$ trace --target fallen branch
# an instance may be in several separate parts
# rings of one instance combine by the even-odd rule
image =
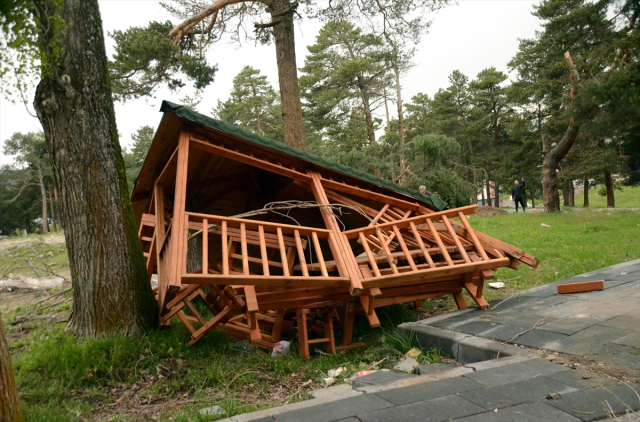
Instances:
[[[512,341],[516,339],[516,338],[529,332],[533,330],[538,326],[542,324],[548,317],[544,317],[536,322],[536,324],[531,328],[522,332],[517,334],[509,340],[502,343],[502,344],[514,342]]]

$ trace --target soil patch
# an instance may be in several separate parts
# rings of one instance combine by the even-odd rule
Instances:
[[[487,205],[479,207],[475,215],[481,217],[499,216],[508,214],[508,212],[504,210]]]

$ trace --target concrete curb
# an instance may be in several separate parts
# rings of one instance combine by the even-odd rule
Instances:
[[[406,323],[398,326],[397,329],[398,334],[413,341],[418,343],[422,348],[436,348],[449,357],[464,365],[478,362],[495,360],[501,357],[518,356],[533,356],[530,351],[508,344],[503,344],[499,342],[449,330],[413,323]]]

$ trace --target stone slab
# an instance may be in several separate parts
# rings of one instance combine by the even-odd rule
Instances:
[[[579,422],[580,420],[568,414],[546,404],[541,402],[523,404],[502,409],[497,412],[488,412],[468,417],[457,419],[456,422],[552,422]]]
[[[457,361],[465,365],[471,363],[494,360],[503,357],[521,355],[529,355],[527,351],[509,344],[502,344],[496,341],[479,337],[471,336],[459,342],[458,351],[458,357]]]
[[[599,387],[608,386],[619,384],[619,381],[597,375],[585,370],[579,369],[575,370],[570,370],[547,375],[543,377],[548,378],[581,390]]]
[[[375,385],[379,385],[388,384],[396,381],[415,376],[416,375],[412,375],[404,373],[399,373],[383,371],[379,371],[371,374],[356,378],[352,380],[352,389],[359,390],[364,387]]]
[[[310,395],[315,398],[319,398],[331,396],[335,396],[347,394],[353,391],[353,387],[348,384],[341,384],[335,385],[330,387],[317,389],[310,392]]]
[[[604,418],[610,416],[610,413],[606,410],[610,407],[616,414],[625,413],[628,411],[636,411],[640,409],[640,401],[635,391],[627,385],[613,385],[615,386],[602,387],[579,391],[562,396],[559,400],[550,400],[548,404],[583,421],[592,421]]]
[[[472,379],[490,387],[502,385],[546,375],[568,370],[567,368],[542,359],[531,359],[529,360],[482,371],[480,371],[464,375],[466,377]]]
[[[419,365],[416,359],[409,357],[404,357],[402,361],[398,362],[393,366],[392,371],[398,373],[413,374],[415,370]]]
[[[456,331],[459,331],[464,333],[476,335],[482,333],[491,329],[500,323],[487,320],[476,320],[463,324],[457,325],[454,327]]]
[[[522,345],[539,349],[552,349],[553,345],[567,337],[567,335],[549,331],[539,330],[535,329],[515,338],[511,342],[514,344]]]
[[[613,343],[630,346],[637,348],[640,348],[640,332],[634,332],[616,340]]]
[[[438,372],[446,371],[454,369],[457,367],[455,364],[449,363],[433,363],[431,364],[425,364],[419,365],[416,369],[416,374],[421,375],[429,375]]]
[[[550,394],[558,394],[562,395],[573,392],[578,390],[558,381],[543,377],[537,377],[531,379],[507,384],[499,386],[473,390],[461,393],[458,395],[488,410],[500,409],[516,405],[544,399]]]
[[[560,319],[546,323],[536,328],[536,330],[550,331],[553,332],[568,335],[574,334],[584,329],[603,322],[600,319],[592,317],[586,316],[580,317],[569,317],[564,319]]]
[[[484,409],[456,395],[450,395],[415,403],[381,410],[363,414],[358,414],[358,418],[365,422],[394,422],[401,421],[424,422],[443,422],[479,413],[484,412]]]
[[[629,331],[596,325],[585,329],[577,333],[560,340],[551,347],[546,348],[565,353],[582,355],[601,348],[608,343],[610,343],[632,333]]]
[[[524,355],[516,355],[512,356],[501,357],[497,359],[486,360],[473,363],[466,364],[463,366],[474,369],[476,371],[480,371],[484,370],[491,369],[531,359],[531,358]],[[535,354],[532,355],[535,356]]]
[[[359,413],[362,413],[365,408],[368,411],[376,411],[394,406],[391,403],[374,394],[370,395],[362,395],[355,397],[314,406],[312,410],[305,408],[283,413],[277,415],[277,422],[297,422],[301,421],[308,422],[330,422],[355,416]]]
[[[640,310],[638,311],[626,313],[610,319],[601,322],[597,325],[603,326],[625,330],[632,331],[640,331]]]
[[[384,399],[397,405],[404,405],[449,395],[477,389],[484,388],[484,385],[470,379],[463,377],[456,377],[443,380],[431,382],[413,386],[387,390],[376,393]]]
[[[630,346],[613,343],[602,344],[600,348],[585,352],[587,356],[595,360],[604,361],[613,365],[636,369],[640,369],[640,349]]]

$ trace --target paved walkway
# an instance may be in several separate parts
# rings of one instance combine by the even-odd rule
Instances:
[[[411,336],[425,347],[438,347],[464,365],[457,367],[438,366],[420,367],[422,375],[397,374],[380,372],[361,378],[353,387],[341,385],[320,391],[316,399],[234,417],[226,421],[332,422],[441,421],[479,422],[500,421],[563,421],[570,422],[603,420],[640,421],[640,384],[630,381],[625,382],[582,369],[553,362],[553,355],[541,360],[539,350],[564,353],[596,361],[600,364],[620,369],[620,373],[640,374],[640,259],[631,262],[564,280],[558,283],[604,279],[604,291],[569,295],[557,295],[556,283],[527,291],[506,300],[495,301],[489,311],[468,309],[397,327],[399,332]]]

